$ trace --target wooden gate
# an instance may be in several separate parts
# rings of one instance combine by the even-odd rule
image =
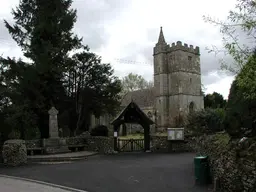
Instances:
[[[120,152],[127,152],[140,151],[144,151],[144,139],[118,139],[118,148]]]

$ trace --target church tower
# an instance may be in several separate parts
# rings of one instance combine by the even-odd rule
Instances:
[[[168,127],[169,117],[168,111],[169,105],[169,91],[168,72],[167,53],[168,47],[163,34],[162,27],[161,27],[158,41],[155,47],[154,48],[154,82],[155,94],[156,98],[155,99],[156,121],[156,131],[160,131],[163,129]]]
[[[200,57],[199,47],[188,46],[187,44],[182,45],[180,41],[171,44],[171,46],[166,43],[163,33],[162,27],[161,27],[158,41],[154,48],[154,87],[156,96],[155,97],[156,123],[156,131],[164,131],[168,128],[180,127],[187,113],[204,108],[203,96],[201,89],[201,80]]]

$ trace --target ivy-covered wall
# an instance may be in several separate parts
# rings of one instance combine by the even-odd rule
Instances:
[[[195,144],[195,149],[199,155],[207,155],[209,158],[210,166],[212,171],[212,175],[213,180],[217,179],[219,186],[222,191],[233,192],[250,192],[255,191],[256,187],[256,139],[247,139],[240,143],[239,140],[231,140],[227,134],[223,133],[219,133],[212,135],[206,135],[194,138]]]
[[[163,136],[153,135],[151,137],[151,151],[154,152],[183,152],[192,151],[193,148],[190,146],[191,140],[191,138],[186,136],[184,141],[169,141],[167,138],[167,136]]]

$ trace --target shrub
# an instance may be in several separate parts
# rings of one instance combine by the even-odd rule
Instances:
[[[246,136],[256,136],[255,124],[256,116],[256,99],[251,98],[243,96],[245,95],[245,94],[248,90],[238,84],[238,80],[237,79],[232,83],[231,87],[228,100],[227,107],[227,114],[225,120],[225,128],[231,137],[236,138]]]
[[[189,132],[192,132],[193,134],[212,133],[218,132],[223,130],[224,128],[225,110],[220,108],[214,109],[207,108],[207,109],[199,111],[196,111],[192,113],[188,114],[185,124],[185,126]]]
[[[99,125],[97,126],[91,130],[91,136],[108,136],[108,130],[107,126],[101,125]]]

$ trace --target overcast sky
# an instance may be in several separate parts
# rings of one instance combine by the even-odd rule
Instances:
[[[222,47],[221,36],[219,28],[204,22],[202,18],[203,15],[209,15],[217,19],[225,20],[228,14],[228,10],[233,10],[236,0],[197,0],[195,1],[187,0],[98,0],[74,0],[73,7],[77,9],[78,19],[74,31],[84,38],[84,43],[88,45],[95,52],[102,56],[103,62],[108,62],[112,64],[117,75],[121,77],[131,72],[143,75],[148,80],[153,80],[153,48],[158,39],[160,28],[162,26],[166,41],[170,44],[179,40],[185,43],[200,47],[201,51],[201,62],[202,82],[206,89],[206,93],[218,92],[222,94],[227,98],[233,77],[218,71],[220,66],[217,58],[214,54],[210,54],[204,49],[208,46],[214,45],[221,48]],[[3,24],[3,19],[10,21],[12,20],[11,9],[18,5],[19,0],[10,0],[6,1],[1,1],[0,12],[0,54],[13,57],[23,57],[19,48],[11,38]]]

